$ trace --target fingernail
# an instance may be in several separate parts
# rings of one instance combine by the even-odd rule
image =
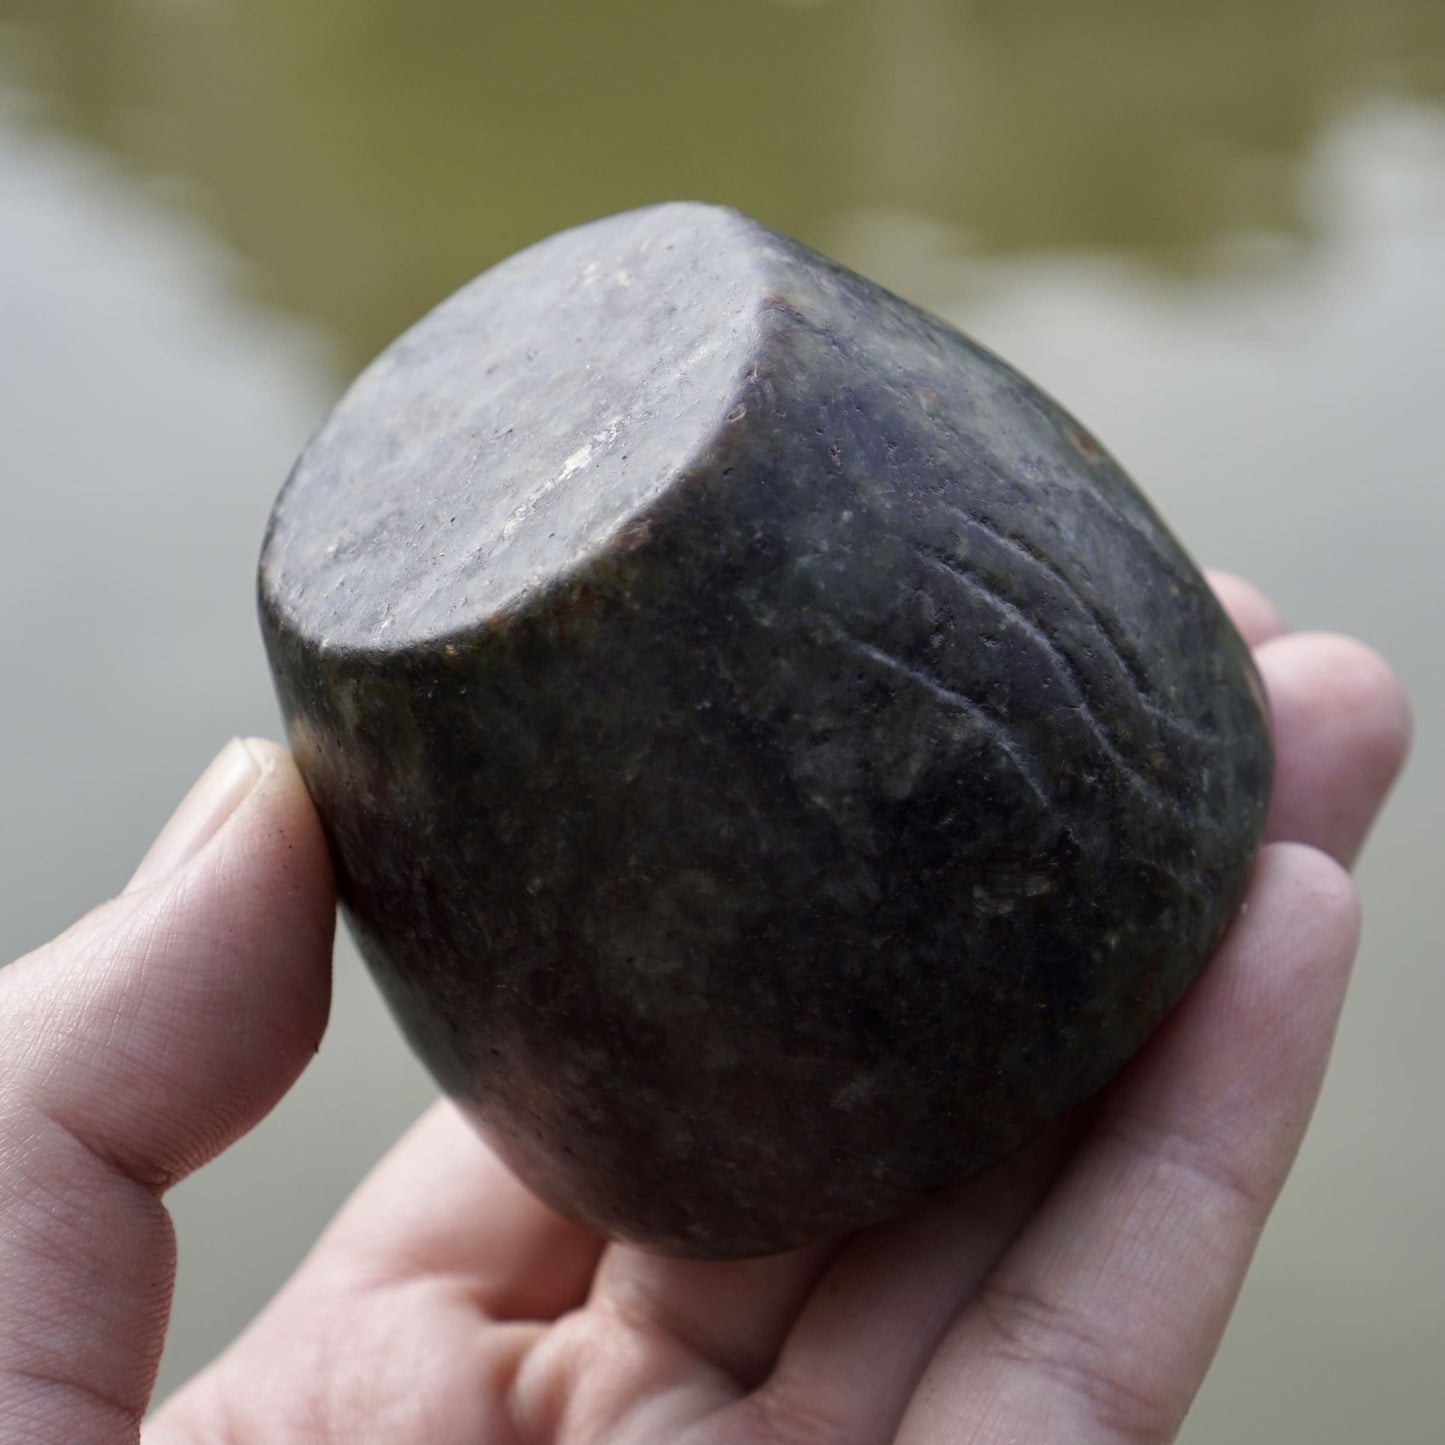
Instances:
[[[219,753],[180,804],[149,849],[125,889],[126,893],[153,883],[175,872],[199,853],[254,788],[262,773],[261,763],[245,741],[234,739]]]

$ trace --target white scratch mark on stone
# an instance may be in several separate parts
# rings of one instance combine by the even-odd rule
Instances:
[[[561,483],[590,462],[593,454],[593,447],[591,443],[586,443],[575,451],[565,460],[561,471],[553,485]]]

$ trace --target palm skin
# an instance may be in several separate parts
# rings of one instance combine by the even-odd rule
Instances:
[[[605,1243],[536,1203],[445,1103],[431,1110],[364,1182],[286,1288],[234,1346],[144,1423],[145,1445],[359,1441],[375,1445],[537,1445],[551,1441],[717,1445],[1030,1441],[1034,1445],[1171,1440],[1199,1386],[1318,1093],[1359,932],[1348,869],[1405,754],[1409,718],[1396,681],[1375,655],[1342,637],[1287,635],[1270,605],[1247,584],[1217,576],[1215,586],[1254,648],[1271,697],[1279,758],[1275,801],[1245,909],[1199,982],[1139,1057],[1100,1099],[1008,1163],[905,1216],[843,1240],[757,1261],[676,1261]],[[164,835],[127,893],[0,976],[0,1008],[36,1042],[0,1064],[0,1418],[9,1441],[137,1439],[163,1338],[174,1249],[160,1193],[259,1119],[306,1062],[324,1025],[332,898],[323,842],[299,780],[280,750],[264,748],[252,790],[182,861]]]

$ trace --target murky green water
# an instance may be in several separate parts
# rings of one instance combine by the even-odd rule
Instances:
[[[736,204],[943,312],[1033,374],[1112,444],[1201,560],[1254,574],[1299,624],[1361,632],[1401,668],[1420,708],[1418,756],[1364,871],[1367,943],[1330,1090],[1185,1441],[1438,1443],[1445,1411],[1438,1359],[1445,1334],[1445,1170],[1437,1113],[1445,1085],[1436,1021],[1444,1016],[1445,670],[1440,663],[1445,487],[1445,7],[1437,0],[1221,0],[1174,7],[1127,0],[670,1],[478,4],[471,0],[0,0],[0,625],[9,705],[0,715],[0,957],[28,947],[120,882],[172,801],[225,735],[278,726],[249,603],[255,551],[268,506],[295,452],[346,376],[420,311],[489,263],[553,229],[648,200],[689,195]],[[166,1383],[190,1371],[264,1299],[349,1184],[430,1093],[345,948],[332,1035],[301,1087],[255,1137],[177,1194],[183,1273]]]
[[[421,310],[486,265],[554,229],[652,200],[691,195],[734,204],[811,243],[828,243],[847,220],[894,212],[949,229],[953,245],[987,253],[1114,248],[1174,271],[1208,264],[1220,243],[1244,231],[1306,243],[1319,232],[1302,181],[1319,133],[1353,105],[1376,95],[1438,99],[1445,84],[1445,20],[1437,0],[1226,0],[1165,8],[1128,0],[879,0],[806,4],[759,0],[613,0],[610,4],[456,0],[254,0],[247,4],[153,0],[6,0],[5,73],[31,100],[33,121],[100,146],[128,176],[197,217],[247,263],[251,293],[317,325],[348,365],[364,360]]]

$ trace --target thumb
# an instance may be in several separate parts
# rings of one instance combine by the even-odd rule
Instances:
[[[0,1364],[0,1438],[14,1443],[135,1441],[159,1361],[174,1275],[174,1236],[159,1194],[253,1126],[283,1094],[317,1047],[328,1009],[333,893],[325,842],[302,783],[285,751],[271,743],[235,741],[223,750],[174,815],[123,895],[92,912],[61,937],[0,972]]]

